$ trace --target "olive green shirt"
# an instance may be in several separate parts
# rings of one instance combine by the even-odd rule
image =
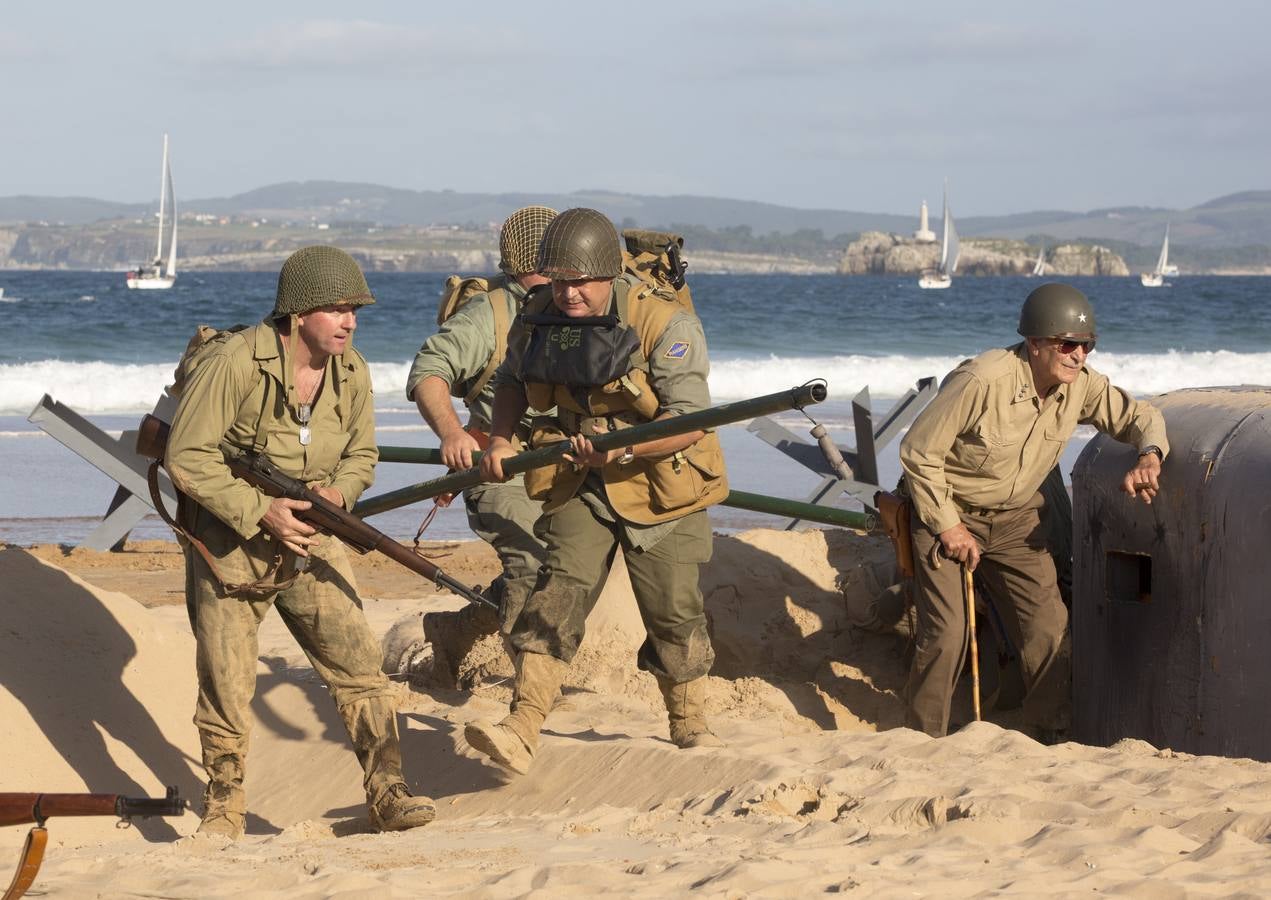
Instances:
[[[1169,450],[1164,419],[1157,409],[1109,383],[1108,378],[1085,365],[1072,385],[1059,385],[1044,401],[1037,393],[1028,359],[1026,341],[1008,348],[991,350],[963,363],[948,376],[935,399],[918,416],[901,444],[900,459],[917,516],[935,534],[958,525],[960,509],[995,510],[1020,508],[1035,494],[1078,425],[1087,423],[1118,440],[1142,448],[1155,445],[1167,456]]]
[[[414,401],[414,392],[419,383],[427,377],[435,376],[446,382],[452,396],[462,398],[468,394],[496,350],[495,320],[491,304],[495,302],[505,303],[508,326],[515,333],[514,323],[526,294],[525,289],[509,278],[503,290],[475,294],[425,341],[416,355],[408,375],[406,387],[407,398]],[[489,431],[495,385],[493,377],[469,406],[470,424]]]
[[[251,449],[263,440],[261,449],[284,473],[305,482],[337,487],[349,509],[371,483],[378,454],[374,431],[374,409],[369,367],[361,355],[352,348],[329,360],[310,415],[311,442],[302,446],[291,365],[286,355],[287,338],[278,334],[270,319],[232,337],[202,359],[188,380],[173,419],[166,455],[166,467],[177,487],[247,540],[261,532],[259,524],[272,499],[230,472],[221,449],[222,442],[241,449]]]

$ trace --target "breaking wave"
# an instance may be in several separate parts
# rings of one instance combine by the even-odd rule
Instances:
[[[715,358],[709,382],[714,400],[722,402],[766,394],[816,378],[827,380],[833,401],[847,401],[866,385],[875,400],[899,397],[924,376],[944,377],[964,356],[844,355],[797,357]],[[68,362],[53,359],[26,363],[0,365],[0,415],[28,415],[45,393],[84,414],[136,413],[150,410],[171,378],[173,364],[120,364],[100,362]],[[1161,354],[1098,353],[1091,359],[1094,367],[1137,396],[1148,396],[1185,387],[1249,384],[1271,385],[1271,353],[1241,353],[1225,351],[1169,351]],[[403,392],[410,363],[371,363],[378,411],[402,411],[414,408]]]

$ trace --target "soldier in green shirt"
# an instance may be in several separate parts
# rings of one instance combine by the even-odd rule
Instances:
[[[489,280],[485,290],[471,295],[419,349],[408,376],[406,392],[441,442],[442,461],[454,470],[472,467],[474,452],[488,447],[494,390],[492,376],[506,353],[507,335],[530,289],[548,280],[536,272],[539,241],[557,212],[541,205],[518,209],[503,224],[500,235],[501,275]],[[493,547],[499,556],[503,571],[489,591],[501,608],[498,614],[485,605],[471,604],[457,611],[425,613],[422,620],[423,638],[433,650],[429,675],[449,688],[476,678],[477,672],[462,671],[464,658],[477,640],[499,630],[508,634],[532,588],[544,554],[543,544],[533,531],[542,505],[526,496],[523,478],[518,476],[504,483],[484,483],[463,491],[469,525],[474,532]],[[450,398],[462,398],[470,413],[466,426],[459,421]],[[395,667],[399,660],[385,659],[388,666]]]
[[[1026,722],[1050,733],[1067,727],[1070,660],[1063,647],[1068,617],[1060,597],[1043,523],[1049,514],[1040,488],[1078,424],[1088,424],[1140,450],[1122,483],[1124,492],[1149,504],[1158,491],[1161,463],[1169,450],[1163,416],[1148,403],[1137,401],[1086,364],[1097,337],[1094,309],[1080,290],[1053,282],[1031,291],[1023,306],[1018,331],[1026,340],[1007,348],[988,351],[954,369],[902,440],[900,455],[907,490],[914,506],[912,529],[916,574],[917,646],[906,691],[908,726],[938,737],[947,733],[951,698],[969,642],[959,565],[974,571],[1000,606],[998,612],[1017,652],[1027,691],[1023,711]],[[939,564],[941,554],[955,564]]]
[[[436,815],[431,799],[411,796],[402,775],[394,690],[382,672],[379,646],[364,617],[346,550],[336,538],[318,532],[294,514],[310,507],[307,501],[270,497],[230,473],[224,453],[249,449],[263,451],[284,473],[305,482],[330,502],[349,509],[371,483],[377,457],[370,376],[367,364],[351,345],[359,308],[374,302],[361,270],[348,254],[327,245],[296,250],[281,268],[274,311],[260,324],[229,336],[201,358],[186,382],[172,423],[165,464],[182,495],[181,524],[198,545],[185,542],[187,606],[195,636],[199,691],[195,715],[208,782],[200,831],[237,839],[245,829],[246,799],[243,786],[257,664],[257,629],[271,606],[276,608],[332,695],[363,770],[370,822],[378,830],[399,830],[426,824]]]

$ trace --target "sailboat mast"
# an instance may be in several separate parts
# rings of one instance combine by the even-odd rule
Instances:
[[[158,232],[155,259],[157,264],[163,259],[163,227],[165,211],[168,176],[168,135],[165,133],[163,143],[163,154],[161,170],[161,189]]]

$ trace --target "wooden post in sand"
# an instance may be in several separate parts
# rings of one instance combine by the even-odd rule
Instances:
[[[975,604],[973,575],[971,569],[964,564],[962,568],[964,593],[965,597],[970,645],[969,649],[972,678],[972,694],[974,717],[977,722],[982,720],[981,715],[980,680],[979,675]]]

